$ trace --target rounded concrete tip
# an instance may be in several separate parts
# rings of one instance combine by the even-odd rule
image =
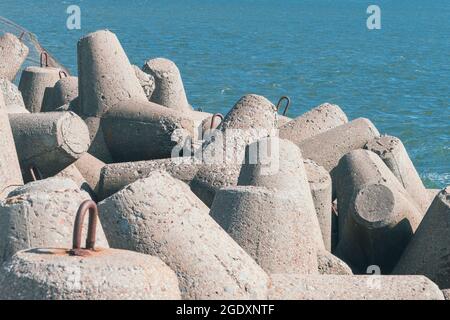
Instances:
[[[33,66],[29,66],[24,69],[24,72],[35,73],[49,74],[54,73],[58,73],[62,70],[61,69],[52,67],[43,67]]]

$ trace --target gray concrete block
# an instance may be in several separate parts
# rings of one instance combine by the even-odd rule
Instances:
[[[3,95],[4,101],[7,107],[12,105],[25,108],[25,106],[22,95],[17,86],[13,83],[5,78],[0,78],[0,91]]]
[[[148,101],[152,101],[151,100],[152,95],[155,90],[155,80],[153,76],[142,71],[138,66],[134,65],[132,65],[133,69],[138,80],[140,84],[143,89]]]
[[[0,78],[5,78],[13,82],[19,70],[29,53],[29,48],[18,38],[14,35],[10,33],[5,33],[0,36],[0,57],[3,57],[0,60]]]

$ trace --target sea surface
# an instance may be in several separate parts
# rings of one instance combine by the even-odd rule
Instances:
[[[294,117],[324,102],[339,104],[350,118],[367,117],[383,132],[396,136],[402,140],[427,187],[440,188],[450,184],[450,0],[369,1],[353,0],[172,0],[118,0],[50,1],[0,0],[0,14],[33,32],[42,44],[61,62],[76,74],[76,42],[82,36],[90,32],[106,28],[116,33],[128,55],[131,62],[141,66],[147,58],[164,57],[174,60],[180,68],[189,100],[196,107],[202,107],[205,111],[226,113],[241,96],[247,93],[257,93],[265,96],[275,103],[281,95],[287,95],[293,100],[288,115]],[[381,30],[369,30],[366,25],[367,7],[373,3],[381,8]],[[68,16],[66,10],[69,5],[78,5],[81,10],[81,30],[67,30],[66,23]]]

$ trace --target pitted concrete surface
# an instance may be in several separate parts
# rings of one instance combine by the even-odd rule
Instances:
[[[5,78],[10,81],[14,81],[15,77],[26,58],[29,52],[29,48],[18,38],[14,35],[10,33],[4,33],[0,38],[0,78]]]
[[[25,106],[21,92],[19,90],[15,84],[5,78],[0,78],[0,91],[3,95],[4,101],[7,107],[13,105],[25,108]]]

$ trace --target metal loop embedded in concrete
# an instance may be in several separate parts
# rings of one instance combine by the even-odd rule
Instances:
[[[210,128],[211,130],[217,128],[224,119],[224,117],[221,113],[217,113],[215,114],[211,117],[211,121]],[[216,118],[220,118],[220,122],[217,126],[213,125],[215,124],[215,120]]]
[[[40,57],[40,67],[47,67],[49,66],[48,61],[48,56],[47,52],[41,52]],[[45,65],[44,63],[45,61]]]
[[[286,100],[286,104],[284,110],[282,114],[284,117],[287,113],[288,109],[290,105],[290,98],[287,96],[281,96],[279,100],[276,107],[278,113],[280,110],[281,102],[284,100]]]
[[[95,202],[91,200],[85,200],[81,205],[78,210],[76,217],[74,226],[73,239],[73,244],[72,249],[70,253],[73,255],[80,255],[79,249],[81,249],[81,236],[83,221],[86,214],[89,210],[89,217],[88,232],[86,242],[86,250],[94,250],[95,246],[96,229],[98,216],[98,210],[97,206]]]

